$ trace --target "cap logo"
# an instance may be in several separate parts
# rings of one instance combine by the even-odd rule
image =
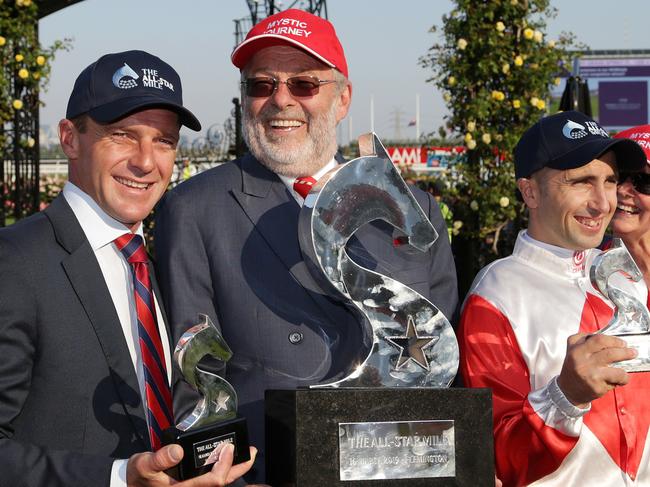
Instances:
[[[600,136],[605,138],[609,138],[609,134],[601,127],[595,122],[591,121],[586,121],[585,124],[587,126],[587,130],[593,135]]]
[[[564,126],[562,132],[565,137],[569,139],[579,139],[587,136],[586,128],[582,125],[572,121],[568,120]]]
[[[130,67],[124,62],[124,66],[120,68],[113,74],[112,79],[113,85],[119,88],[124,89],[128,89],[133,88],[137,86],[136,80],[140,78],[137,73]]]
[[[307,30],[307,22],[289,18],[282,18],[270,22],[266,27],[264,34],[287,34],[299,37],[304,37],[308,38],[313,32]]]
[[[161,90],[165,87],[174,92],[173,84],[168,81],[162,77],[158,74],[158,70],[149,68],[142,68],[143,76],[142,80],[145,87],[149,87],[154,88]]]

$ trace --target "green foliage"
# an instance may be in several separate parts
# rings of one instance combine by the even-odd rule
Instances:
[[[58,41],[48,48],[41,47],[38,41],[38,11],[37,2],[30,0],[0,0],[0,92],[0,123],[4,127],[27,110],[34,110],[38,105],[38,90],[45,87],[50,74],[52,60],[57,49],[68,49],[69,41]],[[25,147],[33,147],[35,134],[23,134],[23,138],[15,142]],[[0,152],[6,152],[8,140],[3,129],[0,133]]]
[[[441,89],[450,111],[447,121],[447,131],[460,136],[468,151],[466,162],[457,166],[451,175],[445,199],[453,203],[454,215],[463,222],[459,233],[466,238],[481,240],[482,264],[510,251],[512,242],[523,217],[523,206],[516,201],[512,152],[522,133],[546,112],[551,87],[570,60],[568,50],[574,44],[573,35],[563,33],[557,40],[547,39],[544,33],[547,19],[557,15],[547,0],[494,0],[490,1],[456,0],[454,10],[448,15],[443,16],[442,41],[432,47],[420,61],[423,66],[433,71],[432,82]],[[508,230],[507,235],[508,242],[504,241],[504,230]]]

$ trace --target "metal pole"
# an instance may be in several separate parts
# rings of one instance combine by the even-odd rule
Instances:
[[[420,95],[416,93],[416,120],[415,118],[416,126],[416,134],[415,139],[416,137],[416,142],[420,140]]]

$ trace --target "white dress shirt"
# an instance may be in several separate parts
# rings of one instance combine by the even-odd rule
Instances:
[[[294,190],[293,185],[296,179],[295,177],[286,176],[278,174],[278,176],[287,187],[300,206],[303,206],[305,199],[299,194]],[[326,174],[330,171],[338,166],[338,162],[333,158],[331,161],[318,171],[311,176],[317,181]]]
[[[146,403],[144,372],[139,342],[133,280],[131,266],[113,242],[117,238],[131,231],[126,226],[110,216],[87,194],[72,183],[66,182],[63,191],[64,197],[74,213],[96,257],[117,313],[138,382],[143,405]],[[171,355],[169,339],[159,305],[154,294],[158,327],[160,332],[168,378],[171,384]],[[126,460],[115,460],[111,475],[111,487],[126,485]],[[136,232],[144,239],[141,225]]]

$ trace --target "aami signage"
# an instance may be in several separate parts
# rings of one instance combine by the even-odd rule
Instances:
[[[437,171],[441,171],[446,169],[455,163],[465,153],[465,148],[461,146],[453,147],[439,147],[411,146],[395,147],[391,146],[386,148],[389,155],[395,164],[401,169],[406,169],[417,172]]]

